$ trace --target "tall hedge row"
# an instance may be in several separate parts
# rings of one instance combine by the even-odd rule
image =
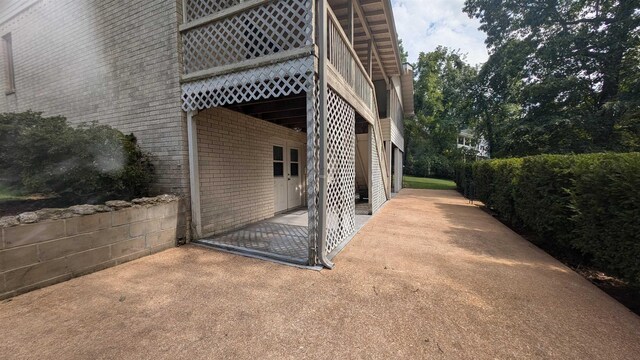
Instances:
[[[456,170],[456,179],[460,190],[468,190],[465,194],[482,201],[508,223],[531,231],[546,242],[578,253],[609,272],[619,275],[634,284],[640,285],[640,153],[619,153],[615,154],[545,155],[514,159],[483,161],[472,164],[459,165]]]

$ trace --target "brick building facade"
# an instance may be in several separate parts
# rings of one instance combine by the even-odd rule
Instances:
[[[178,25],[182,20],[182,6],[180,1],[162,1],[42,0],[38,1],[8,0],[0,10],[0,37],[10,33],[15,77],[15,90],[0,97],[0,112],[20,112],[29,110],[43,112],[45,116],[65,116],[71,123],[94,122],[110,125],[126,133],[134,132],[141,146],[153,154],[159,178],[156,191],[188,194],[188,169],[186,139],[186,122],[180,107],[180,75],[182,70],[180,61]],[[7,66],[1,66],[0,77],[3,84],[7,83]],[[7,64],[7,51],[2,51],[2,63]]]
[[[154,1],[96,0],[9,0],[0,4],[0,35],[3,40],[0,77],[5,86],[5,95],[0,97],[0,112],[38,111],[47,116],[63,115],[74,124],[96,121],[136,135],[142,148],[152,153],[159,178],[154,190],[181,195],[187,200],[189,224],[194,240],[213,237],[294,209],[306,210],[309,221],[294,232],[303,238],[304,264],[332,266],[328,259],[336,255],[355,233],[356,201],[363,202],[369,214],[375,213],[402,186],[403,116],[412,114],[412,71],[401,63],[390,0],[158,0]],[[270,242],[288,234],[271,234],[254,243],[270,252]]]

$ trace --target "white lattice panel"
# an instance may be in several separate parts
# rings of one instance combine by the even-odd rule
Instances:
[[[328,113],[326,138],[327,146],[327,165],[326,222],[327,232],[326,251],[328,254],[355,232],[355,110],[345,101],[329,88],[327,100]]]
[[[187,111],[203,109],[294,94],[299,94],[312,89],[313,79],[314,57],[306,57],[244,71],[183,84],[182,89],[183,110]]]
[[[187,22],[195,20],[221,11],[232,6],[240,4],[244,0],[185,0],[186,18]]]
[[[269,2],[265,4],[202,26],[194,28],[183,33],[184,70],[185,74],[239,62],[312,45],[312,13],[310,0],[279,0]]]
[[[372,184],[371,191],[371,201],[372,213],[376,213],[381,206],[387,201],[382,175],[383,177],[382,170],[380,166],[380,161],[377,143],[375,133],[372,133],[370,145],[371,147],[370,151],[372,168],[371,171],[372,175],[371,184]],[[372,128],[371,131],[375,131]]]
[[[311,246],[318,244],[319,234],[318,222],[319,200],[319,153],[320,147],[319,124],[319,101],[318,97],[319,95],[317,79],[315,79],[313,89],[307,96],[307,189],[308,211],[308,241]]]

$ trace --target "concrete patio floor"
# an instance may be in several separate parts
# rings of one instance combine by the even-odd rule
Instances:
[[[232,252],[265,259],[266,258],[305,266],[309,264],[308,221],[308,211],[304,209],[296,209],[244,227],[239,229],[215,236],[198,240],[197,243]],[[372,216],[370,215],[360,215],[356,210],[355,221],[356,232],[360,230]]]
[[[565,266],[535,247],[452,191],[404,190],[367,223],[336,260],[335,270],[309,271],[187,245],[16,297],[0,304],[0,355],[3,359],[36,358],[80,359],[239,358],[373,358],[496,358],[631,359],[640,355],[640,318]]]

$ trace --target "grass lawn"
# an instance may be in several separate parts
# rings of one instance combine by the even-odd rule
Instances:
[[[4,216],[17,215],[23,212],[34,211],[44,208],[51,208],[66,207],[72,205],[64,203],[64,200],[52,195],[36,194],[28,194],[23,191],[20,191],[9,188],[0,184],[0,217]]]
[[[25,199],[26,197],[15,193],[15,192],[7,188],[0,185],[0,201],[21,200]]]
[[[448,180],[437,179],[431,178],[424,178],[405,176],[403,178],[404,187],[418,189],[425,189],[448,190],[455,190],[456,186],[455,182]]]
[[[50,196],[45,196],[41,194],[27,194],[21,191],[18,191],[4,186],[0,183],[0,202],[15,201],[27,201],[44,199],[52,197]]]

